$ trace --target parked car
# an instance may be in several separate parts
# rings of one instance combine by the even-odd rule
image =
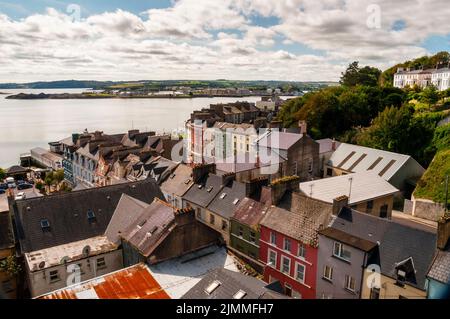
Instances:
[[[7,184],[14,183],[15,181],[16,180],[12,177],[7,177],[5,180]]]
[[[26,183],[19,184],[17,187],[18,190],[28,189],[33,188],[33,185],[25,182]]]
[[[12,189],[16,188],[17,185],[14,183],[8,183],[8,188],[14,188]]]
[[[23,184],[26,182],[23,180],[18,180],[16,183],[18,185]]]
[[[16,200],[21,200],[26,198],[26,196],[24,192],[20,192],[16,194],[15,199]]]
[[[6,190],[2,188],[0,188],[0,194],[5,194]]]
[[[8,190],[8,184],[5,183],[1,183],[0,185],[0,189],[6,190],[7,188]]]

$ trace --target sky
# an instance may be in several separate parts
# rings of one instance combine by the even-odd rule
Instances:
[[[349,63],[359,61],[361,65],[375,66],[383,70],[402,61],[445,50],[450,51],[450,7],[447,0],[205,0],[22,0],[10,1],[0,0],[0,82],[25,82],[73,79],[84,80],[205,79],[318,81],[336,81]]]

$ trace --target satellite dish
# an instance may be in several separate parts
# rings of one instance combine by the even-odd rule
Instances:
[[[67,256],[65,256],[61,258],[60,263],[61,264],[65,264],[70,261],[70,258]]]
[[[90,253],[91,249],[92,248],[88,245],[87,245],[83,248],[82,253],[85,257],[88,257]]]
[[[41,261],[43,262],[40,262],[38,266],[40,270],[41,269],[45,267],[45,261]]]

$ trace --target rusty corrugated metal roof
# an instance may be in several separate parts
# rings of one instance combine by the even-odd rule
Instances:
[[[104,275],[76,285],[62,289],[40,297],[40,299],[171,299],[164,290],[151,274],[147,266],[141,263],[137,265],[126,268],[119,271]]]

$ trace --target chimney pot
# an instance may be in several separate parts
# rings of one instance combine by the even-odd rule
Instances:
[[[338,216],[341,210],[349,204],[349,200],[348,196],[344,195],[342,196],[340,196],[334,199],[333,200],[333,204],[332,211],[333,215]]]

